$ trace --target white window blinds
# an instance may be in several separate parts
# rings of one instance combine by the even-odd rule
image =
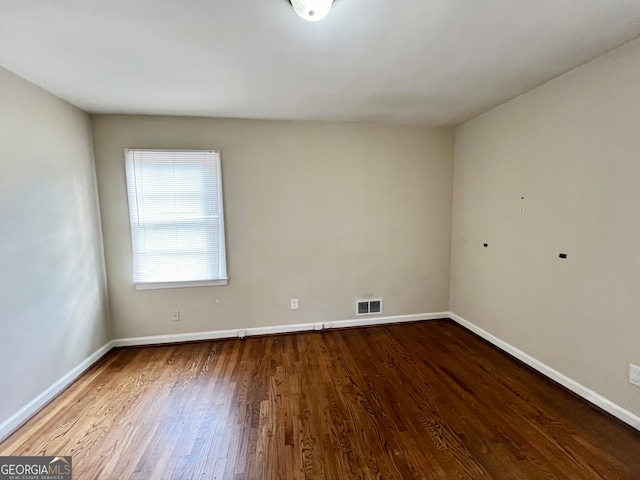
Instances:
[[[133,253],[133,279],[137,289],[227,284],[222,195],[222,187],[219,151],[187,150],[183,151],[126,149],[125,153],[126,161],[126,171]]]

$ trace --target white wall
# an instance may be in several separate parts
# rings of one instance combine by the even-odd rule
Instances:
[[[627,383],[628,363],[640,364],[640,41],[633,42],[467,123],[456,129],[455,152],[451,300],[452,311],[632,412],[640,415],[640,389]],[[565,261],[558,258],[560,252],[569,254]]]
[[[110,340],[111,332],[107,314],[106,286],[96,191],[89,118],[85,113],[0,67],[0,163],[2,170],[0,177],[0,355],[0,424]]]
[[[356,298],[383,297],[385,316],[444,311],[448,310],[453,131],[394,126],[246,121],[192,118],[96,115],[92,117],[98,182],[101,204],[111,308],[116,338],[354,319]],[[136,291],[132,282],[131,251],[123,150],[127,148],[212,148],[221,150],[226,223],[229,282],[228,286],[145,291]],[[300,310],[289,310],[291,297],[299,298]],[[179,308],[182,321],[173,323],[170,312]]]

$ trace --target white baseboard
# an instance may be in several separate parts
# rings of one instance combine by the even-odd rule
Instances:
[[[640,417],[639,417],[602,396],[529,355],[452,312],[447,312],[447,316],[462,326],[469,330],[551,379],[568,389],[622,421],[628,424],[636,429],[640,430]]]
[[[0,443],[4,440],[65,389],[92,365],[100,359],[114,347],[150,345],[205,340],[211,340],[231,338],[239,338],[241,331],[246,336],[264,335],[350,327],[388,324],[436,319],[449,317],[447,312],[380,317],[372,317],[330,322],[287,325],[192,333],[131,338],[123,338],[110,341],[83,361],[8,419],[0,424]]]
[[[30,402],[8,419],[0,425],[0,443],[15,431],[66,388],[90,367],[113,348],[112,340],[99,349],[70,371]]]
[[[214,331],[141,337],[114,339],[113,347],[156,345],[160,344],[235,338],[239,337],[243,332],[245,336],[254,336],[320,330],[361,326],[369,326],[448,318],[450,312],[416,314],[380,317],[372,317],[326,322],[298,324]]]
[[[325,322],[215,331],[118,339],[110,341],[74,368],[16,413],[0,425],[0,442],[4,440],[34,415],[114,347],[151,345],[193,341],[238,338],[243,331],[245,336],[252,336],[365,326],[369,326],[431,320],[449,318],[558,383],[636,429],[640,430],[640,418],[607,399],[534,358],[491,334],[452,312],[437,312],[420,314],[378,317],[371,317]]]

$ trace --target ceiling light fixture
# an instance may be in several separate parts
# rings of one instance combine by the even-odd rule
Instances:
[[[289,0],[298,16],[299,16],[305,20],[314,22],[321,20],[327,16],[332,6],[334,0]]]

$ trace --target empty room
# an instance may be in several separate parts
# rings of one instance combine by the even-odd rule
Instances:
[[[168,479],[640,479],[640,3],[636,0],[581,1],[335,0],[188,1],[2,0],[0,10],[0,480]]]

